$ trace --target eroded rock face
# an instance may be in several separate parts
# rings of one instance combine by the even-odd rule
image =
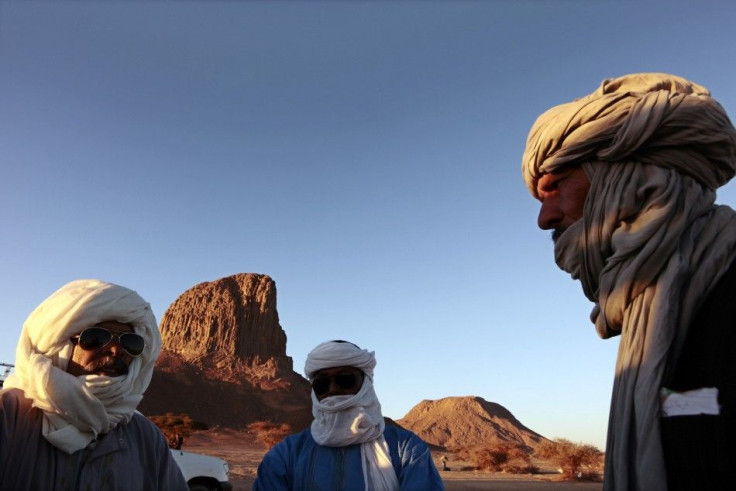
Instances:
[[[286,335],[279,323],[276,305],[276,284],[270,277],[262,274],[243,273],[196,285],[185,292],[168,308],[161,320],[161,334],[164,349],[178,354],[186,361],[213,364],[219,367],[233,366],[261,370],[265,376],[293,370],[292,358],[286,356]]]
[[[139,408],[145,414],[183,413],[211,425],[240,428],[257,421],[289,424],[295,432],[311,423],[310,383],[294,371],[292,359],[286,355],[286,334],[280,325],[276,305],[276,284],[268,275],[248,273],[235,275],[199,284],[186,291],[173,302],[161,319],[162,353],[156,363],[152,380]]]

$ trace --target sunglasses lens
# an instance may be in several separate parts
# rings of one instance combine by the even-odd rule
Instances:
[[[79,346],[85,350],[95,350],[105,346],[111,342],[113,335],[106,329],[99,327],[93,327],[85,330],[79,335],[78,342]],[[134,333],[123,333],[119,335],[116,335],[122,348],[130,355],[135,357],[140,355],[143,351],[145,347],[145,341],[143,337]]]
[[[336,383],[340,388],[345,389],[349,389],[353,388],[356,384],[357,379],[355,375],[351,373],[347,374],[339,374],[334,377]]]
[[[110,342],[112,335],[105,329],[93,327],[85,330],[79,335],[79,346],[85,350],[92,350],[100,348]]]
[[[354,388],[358,379],[355,374],[349,373],[344,373],[331,376],[323,375],[316,377],[312,383],[312,387],[316,395],[319,396],[327,392],[333,380],[339,388],[346,390]]]
[[[316,395],[321,395],[327,392],[329,388],[331,382],[331,378],[327,376],[320,376],[316,378],[312,383],[312,387]]]
[[[123,348],[132,356],[139,356],[145,348],[145,342],[142,336],[134,333],[127,333],[120,335],[120,342]]]

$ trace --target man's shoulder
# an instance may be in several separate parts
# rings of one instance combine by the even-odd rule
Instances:
[[[8,388],[0,391],[0,430],[0,434],[8,434],[12,432],[27,433],[29,435],[40,434],[42,426],[42,412],[40,409],[33,407],[33,400],[26,397],[24,392],[20,389],[16,388]]]
[[[163,434],[159,428],[150,420],[144,415],[136,411],[128,422],[123,425],[119,425],[122,431],[129,432],[134,432],[139,434],[146,438],[160,438],[165,441]]]
[[[294,452],[300,453],[306,451],[310,447],[316,444],[311,434],[311,428],[309,427],[303,430],[285,437],[270,450],[276,453],[285,452],[289,453]]]
[[[2,401],[2,405],[7,411],[7,408],[17,408],[31,407],[33,402],[32,400],[27,398],[22,390],[17,388],[8,388],[0,391],[0,401]]]
[[[415,440],[419,442],[423,442],[415,433],[409,430],[399,426],[390,424],[386,424],[384,431],[384,438],[389,439],[393,439],[400,442],[403,441]]]
[[[137,411],[135,411],[132,416],[130,422],[131,423],[148,429],[153,430],[160,432],[156,424],[141,413]]]
[[[400,447],[413,448],[429,448],[429,445],[414,432],[398,426],[387,424],[385,429],[383,431],[383,437],[390,446],[397,445]]]
[[[281,442],[286,442],[291,445],[300,445],[306,442],[315,442],[311,434],[311,427],[308,427],[298,432],[287,436]]]

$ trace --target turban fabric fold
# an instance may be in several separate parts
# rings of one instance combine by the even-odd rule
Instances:
[[[736,173],[736,131],[724,110],[705,87],[676,76],[657,73],[641,73],[605,80],[595,92],[574,101],[554,107],[540,116],[534,124],[529,134],[522,164],[523,177],[530,192],[536,197],[536,182],[542,174],[560,170],[563,166],[591,161],[610,162],[633,161],[663,166],[692,177],[708,188],[715,189],[726,183]]]

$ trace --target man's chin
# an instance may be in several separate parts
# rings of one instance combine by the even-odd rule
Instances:
[[[101,370],[97,370],[93,372],[93,373],[97,375],[101,375],[111,377],[118,377],[123,376],[127,374],[127,371],[122,371],[115,369],[103,369]]]
[[[129,371],[128,367],[123,361],[117,360],[112,363],[108,362],[100,364],[91,364],[86,367],[86,373],[111,377],[118,377],[126,375]]]

